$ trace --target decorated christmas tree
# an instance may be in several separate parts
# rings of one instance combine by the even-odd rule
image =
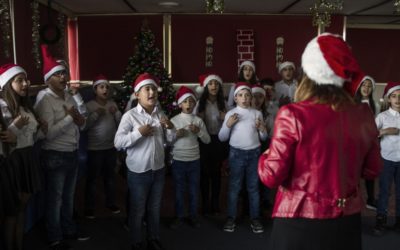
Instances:
[[[169,116],[174,115],[177,108],[173,105],[174,99],[174,90],[172,85],[172,81],[164,67],[162,58],[162,54],[159,49],[155,45],[155,37],[153,33],[149,28],[146,21],[144,21],[140,32],[137,37],[134,38],[136,44],[134,54],[129,60],[123,80],[124,80],[119,89],[117,89],[116,100],[119,104],[120,108],[124,109],[133,91],[131,84],[134,82],[138,75],[147,72],[158,78],[162,92],[159,93],[159,101],[164,112]]]

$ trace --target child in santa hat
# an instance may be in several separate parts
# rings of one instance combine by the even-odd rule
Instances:
[[[220,211],[221,172],[222,162],[227,158],[227,144],[222,142],[218,138],[218,134],[225,116],[227,109],[223,93],[223,82],[220,76],[212,73],[199,76],[200,85],[196,90],[200,95],[199,100],[195,108],[194,113],[200,117],[204,122],[211,139],[210,143],[206,145],[200,141],[200,150],[201,172],[200,182],[202,201],[202,213],[206,215],[218,214]]]
[[[86,128],[88,131],[88,149],[87,153],[88,157],[88,167],[86,180],[85,203],[85,216],[91,219],[95,218],[95,202],[96,178],[99,173],[103,176],[105,188],[106,202],[106,206],[114,214],[120,213],[120,209],[116,206],[115,199],[116,192],[115,185],[115,173],[117,152],[114,147],[114,137],[122,115],[114,101],[110,100],[110,87],[109,82],[106,77],[102,75],[98,75],[93,82],[93,89],[95,93],[95,99],[90,101],[86,104],[89,115],[87,119]]]
[[[165,180],[165,168],[164,157],[165,159],[164,147],[165,143],[172,142],[175,135],[174,125],[167,118],[157,105],[158,101],[158,91],[159,87],[157,79],[148,73],[143,73],[136,78],[133,87],[138,102],[137,106],[131,109],[123,115],[114,139],[114,144],[117,149],[125,149],[127,153],[126,162],[128,169],[128,183],[130,198],[130,210],[129,214],[130,224],[131,238],[133,246],[132,249],[144,249],[142,228],[143,218],[147,223],[147,245],[148,249],[163,249],[160,242],[160,227],[159,223],[162,193]]]
[[[238,76],[238,82],[246,82],[252,85],[257,83],[256,69],[255,65],[253,61],[245,60],[239,65]],[[227,104],[229,109],[233,109],[236,105],[234,100],[234,96],[235,86],[232,86],[229,93],[228,98],[228,102]]]
[[[181,86],[176,95],[176,101],[182,112],[171,119],[176,129],[176,140],[173,147],[173,154],[172,171],[175,187],[175,208],[176,218],[171,225],[171,229],[175,229],[182,224],[184,215],[184,193],[187,180],[189,192],[189,216],[188,221],[191,226],[195,227],[199,227],[198,216],[198,193],[200,182],[200,152],[198,138],[206,145],[211,141],[205,125],[202,119],[192,113],[196,104],[196,98],[194,92],[186,86]]]
[[[3,122],[2,127],[3,132],[1,138],[2,142],[2,155],[7,156],[7,162],[4,167],[9,177],[13,189],[17,191],[18,205],[15,212],[15,216],[6,220],[6,241],[7,249],[22,249],[23,235],[25,222],[24,217],[27,204],[31,195],[39,191],[42,187],[38,158],[34,156],[33,146],[36,140],[43,138],[48,129],[44,122],[42,124],[34,111],[30,102],[30,98],[28,93],[30,84],[24,69],[17,65],[13,64],[6,64],[0,67],[0,86],[2,93],[2,98],[0,98],[1,118]],[[9,143],[15,141],[14,145]],[[4,204],[9,207],[11,204]]]
[[[44,79],[48,87],[41,99],[36,101],[35,108],[40,118],[47,122],[48,126],[48,131],[42,145],[44,167],[46,182],[46,221],[47,235],[51,249],[58,249],[64,247],[69,247],[63,240],[67,239],[86,240],[91,237],[79,231],[73,218],[74,202],[74,196],[78,172],[79,159],[78,154],[80,130],[84,128],[86,120],[84,116],[79,112],[79,107],[84,103],[77,103],[75,99],[65,90],[67,85],[69,75],[64,66],[56,61],[49,52],[47,46],[42,46],[43,64],[43,69]]]
[[[293,62],[288,61],[284,61],[286,62],[281,63],[278,68],[278,71],[282,78],[281,80],[275,83],[275,96],[279,103],[279,107],[294,101],[294,94],[296,90],[297,86],[297,82],[295,78],[295,70],[296,68]]]
[[[378,203],[376,220],[376,224],[374,230],[375,234],[380,235],[384,233],[387,221],[388,203],[391,185],[393,179],[395,183],[396,209],[395,213],[396,219],[394,227],[396,231],[400,232],[400,181],[400,99],[400,83],[396,82],[388,82],[384,90],[384,97],[387,101],[389,105],[388,110],[381,112],[376,118],[376,124],[379,130],[381,150],[381,155],[383,159],[383,170],[379,177],[379,186]]]
[[[229,177],[228,200],[227,208],[228,218],[224,226],[223,230],[227,232],[233,232],[236,227],[237,204],[238,200],[239,192],[242,186],[243,178],[246,178],[246,184],[249,200],[249,209],[251,221],[251,228],[254,233],[259,233],[263,232],[263,226],[259,219],[260,214],[259,207],[259,180],[257,172],[257,168],[258,158],[261,152],[260,145],[260,141],[264,141],[267,137],[267,133],[261,112],[255,109],[251,108],[251,102],[252,96],[251,91],[251,87],[248,83],[242,82],[238,82],[235,86],[234,96],[237,106],[226,114],[223,124],[218,136],[221,141],[229,141],[230,146],[229,157],[229,163],[230,173]]]

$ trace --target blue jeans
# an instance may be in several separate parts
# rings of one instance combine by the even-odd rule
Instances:
[[[97,175],[99,171],[103,178],[104,184],[106,202],[105,206],[110,207],[115,205],[115,198],[116,194],[115,181],[116,155],[116,151],[113,147],[112,149],[100,150],[88,150],[88,167],[86,181],[85,204],[85,209],[94,210],[95,206],[96,180]]]
[[[260,153],[260,148],[249,150],[243,150],[232,147],[230,147],[229,158],[229,164],[230,172],[229,179],[228,200],[227,209],[228,217],[236,218],[237,210],[237,205],[239,193],[243,182],[243,178],[246,177],[246,188],[248,193],[249,203],[249,211],[251,219],[255,219],[259,217],[260,214],[259,209],[260,196],[259,195],[259,180],[257,168],[258,166],[258,161]]]
[[[142,241],[142,228],[144,216],[146,215],[145,220],[147,224],[147,238],[159,240],[160,238],[160,215],[161,201],[165,178],[165,168],[155,171],[151,170],[143,173],[135,173],[128,170],[128,184],[130,196],[130,217],[129,215],[132,243],[133,245]]]
[[[74,198],[78,169],[78,151],[68,152],[63,152],[51,150],[43,150],[46,185],[46,223],[48,239],[51,242],[62,240],[64,235],[76,233],[76,224],[73,219]]]
[[[172,173],[174,181],[175,187],[175,197],[176,199],[175,204],[176,216],[179,218],[183,218],[184,214],[184,193],[187,179],[189,194],[189,213],[191,217],[197,217],[198,201],[199,186],[200,174],[200,160],[190,161],[182,161],[174,160],[172,164]]]
[[[400,217],[400,162],[395,162],[383,159],[383,170],[379,177],[379,190],[378,201],[377,214],[382,215],[387,215],[388,202],[389,198],[390,189],[393,179],[395,184],[396,208],[396,217]]]

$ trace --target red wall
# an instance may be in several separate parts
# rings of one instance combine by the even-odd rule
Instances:
[[[207,72],[214,72],[220,75],[225,82],[233,82],[237,80],[237,66],[236,29],[254,29],[255,53],[255,61],[257,74],[258,78],[271,77],[277,80],[279,76],[275,66],[276,37],[283,36],[285,40],[284,47],[284,60],[289,60],[295,62],[299,66],[301,54],[307,42],[317,35],[317,29],[312,26],[311,17],[301,16],[260,16],[252,15],[248,16],[230,15],[174,15],[172,18],[172,76],[175,82],[197,82],[198,75]],[[213,51],[213,67],[205,68],[205,40],[208,35],[214,37]],[[343,25],[342,18],[338,17],[333,19],[331,28],[327,29],[327,31],[341,34]]]
[[[139,15],[137,16],[105,16],[83,17],[78,17],[78,28],[80,71],[80,76],[81,80],[92,80],[97,74],[102,73],[111,80],[121,80],[127,66],[129,57],[134,54],[134,48],[135,44],[134,37],[139,34],[143,19],[148,19],[149,26],[155,35],[156,43],[157,47],[162,51],[163,37],[163,19],[162,15],[157,15],[145,16]]]
[[[352,47],[353,51],[365,73],[373,77],[377,82],[400,81],[400,74],[399,65],[400,51],[399,47],[400,41],[400,29],[358,29],[352,28],[347,30],[347,41]]]

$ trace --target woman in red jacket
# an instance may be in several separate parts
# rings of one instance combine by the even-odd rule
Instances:
[[[343,89],[353,89],[351,80],[356,78],[360,72],[359,66],[346,43],[338,36],[326,33],[310,40],[302,56],[302,66],[305,74],[295,94],[295,103],[282,107],[276,117],[273,136],[269,149],[260,157],[258,170],[262,183],[271,188],[278,188],[273,212],[274,222],[271,237],[271,249],[303,249],[308,250],[349,249],[353,250],[361,249],[361,218],[360,214],[363,204],[359,184],[360,178],[373,179],[379,174],[382,164],[379,152],[378,133],[372,113],[367,111],[368,106],[355,104],[352,96]]]

